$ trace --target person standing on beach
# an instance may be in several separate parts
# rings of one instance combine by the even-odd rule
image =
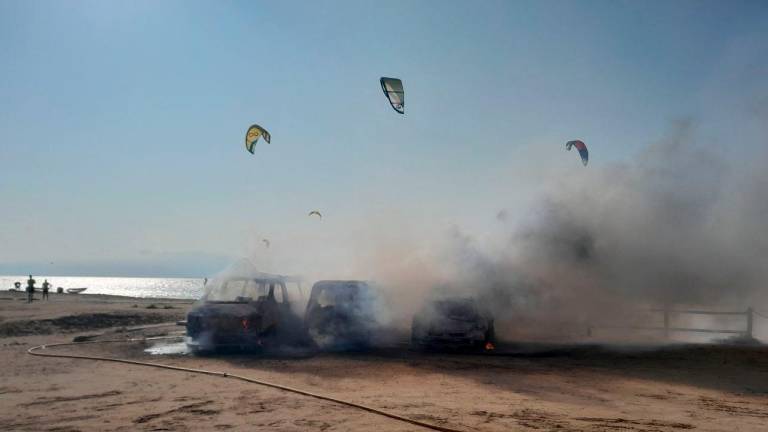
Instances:
[[[49,291],[50,285],[46,278],[42,285],[43,290],[42,293],[42,297],[44,300],[48,300],[49,296]]]
[[[34,286],[36,282],[33,278],[31,274],[30,273],[27,283],[27,302],[29,303],[33,302]]]

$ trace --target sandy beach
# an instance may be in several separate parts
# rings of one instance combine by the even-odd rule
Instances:
[[[287,352],[281,355],[233,354],[197,357],[183,353],[183,344],[172,340],[143,343],[92,344],[54,348],[46,351],[128,359],[232,373],[261,379],[363,404],[441,426],[468,431],[544,430],[571,431],[724,431],[762,431],[768,422],[768,348],[749,346],[676,345],[659,348],[613,348],[590,345],[551,346],[503,343],[494,355],[431,354],[411,351],[404,345],[362,353],[309,353]],[[0,430],[58,431],[203,430],[349,431],[358,430],[415,431],[424,429],[356,409],[253,384],[212,376],[96,361],[37,357],[27,354],[27,349],[36,345],[79,340],[119,339],[178,334],[184,328],[174,325],[193,304],[188,300],[164,300],[96,295],[52,295],[49,302],[24,303],[24,294],[4,291],[0,293]],[[158,355],[145,351],[159,345],[166,354]],[[134,331],[135,326],[167,324]]]
[[[0,212],[0,432],[208,431],[671,432],[768,432],[768,0],[244,1],[0,0]]]

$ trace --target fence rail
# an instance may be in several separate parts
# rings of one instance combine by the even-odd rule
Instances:
[[[714,311],[692,310],[669,310],[657,308],[655,309],[650,309],[650,311],[655,312],[664,312],[684,314],[692,314],[715,315],[744,315],[748,312],[740,311],[733,312],[729,311]]]
[[[655,308],[648,310],[654,312],[663,313],[663,326],[633,326],[601,325],[597,326],[589,325],[587,329],[587,335],[591,337],[594,329],[620,329],[643,330],[663,331],[666,338],[673,332],[689,332],[708,333],[731,334],[739,334],[751,338],[753,335],[753,324],[755,312],[751,307],[742,312],[734,311],[724,311],[684,310],[676,310],[668,308]],[[719,329],[710,329],[679,327],[672,327],[670,324],[670,317],[675,314],[714,315],[741,316],[745,316],[746,326],[745,330]]]

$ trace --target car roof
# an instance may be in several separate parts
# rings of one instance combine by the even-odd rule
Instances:
[[[436,298],[431,300],[432,303],[475,303],[475,299],[473,297],[455,296],[449,297],[442,297]]]
[[[357,285],[368,285],[368,282],[360,280],[322,280],[317,282],[312,286],[327,285],[348,285],[352,284]]]
[[[244,280],[251,281],[271,283],[284,282],[284,279],[280,278],[270,278],[250,277],[232,277],[225,280],[226,282],[233,281],[240,281]]]
[[[274,282],[295,283],[299,283],[303,280],[297,276],[273,275],[265,273],[260,273],[255,275],[233,275],[229,276],[224,279],[225,281],[242,280],[251,280],[259,282]]]

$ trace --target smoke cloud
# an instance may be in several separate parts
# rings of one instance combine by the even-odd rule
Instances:
[[[508,227],[506,217],[496,218],[506,229],[501,247],[487,246],[454,226],[442,240],[427,246],[379,243],[366,268],[389,290],[394,308],[406,323],[425,298],[434,295],[474,296],[513,333],[526,329],[566,330],[578,323],[594,323],[643,319],[642,311],[650,307],[691,305],[742,310],[765,305],[768,264],[768,233],[764,226],[768,213],[768,178],[764,173],[765,152],[757,152],[751,163],[729,157],[720,147],[697,142],[695,122],[688,120],[675,121],[663,139],[650,144],[627,162],[604,165],[592,165],[570,176],[554,180],[537,201],[525,222]]]

